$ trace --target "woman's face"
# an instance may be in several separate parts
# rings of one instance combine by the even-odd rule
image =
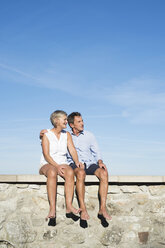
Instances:
[[[62,115],[62,116],[58,118],[57,122],[57,126],[59,126],[63,129],[65,129],[67,126],[67,116],[66,115]]]

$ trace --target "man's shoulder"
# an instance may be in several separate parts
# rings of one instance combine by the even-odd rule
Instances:
[[[87,130],[84,130],[84,135],[90,137],[94,137],[94,134],[91,132]]]

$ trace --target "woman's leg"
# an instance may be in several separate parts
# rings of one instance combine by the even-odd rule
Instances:
[[[56,203],[57,181],[57,171],[55,167],[49,164],[45,164],[47,165],[42,166],[39,172],[41,174],[45,175],[47,178],[47,191],[48,197],[50,208],[49,213],[47,217],[48,218],[52,218],[56,216]]]
[[[66,165],[62,165],[65,166],[64,172],[64,176],[63,176],[65,180],[65,193],[66,209],[66,213],[70,213],[71,212],[75,214],[79,213],[80,211],[80,209],[77,209],[72,206],[73,197],[74,191],[74,173],[73,169],[70,166]]]

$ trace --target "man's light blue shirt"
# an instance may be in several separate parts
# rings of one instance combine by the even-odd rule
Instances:
[[[98,160],[101,159],[101,156],[97,142],[94,135],[88,131],[82,131],[77,137],[72,131],[71,133],[74,145],[77,151],[78,155],[79,161],[83,163],[86,163],[87,168],[92,164],[97,164]],[[68,154],[67,159],[69,164],[74,162],[73,161],[72,158],[68,152]]]

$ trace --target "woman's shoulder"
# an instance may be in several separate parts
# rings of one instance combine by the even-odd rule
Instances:
[[[68,135],[68,131],[63,130],[62,129],[61,134],[63,137],[67,137]]]
[[[48,136],[46,137],[49,138],[53,138],[54,136],[54,132],[53,134],[52,130],[48,129],[46,133],[44,135]]]
[[[52,136],[52,133],[49,129],[45,134],[44,132],[44,136],[46,136],[48,138]]]
[[[63,130],[63,135],[65,135],[67,137],[71,137],[71,135],[69,131],[67,131]]]

